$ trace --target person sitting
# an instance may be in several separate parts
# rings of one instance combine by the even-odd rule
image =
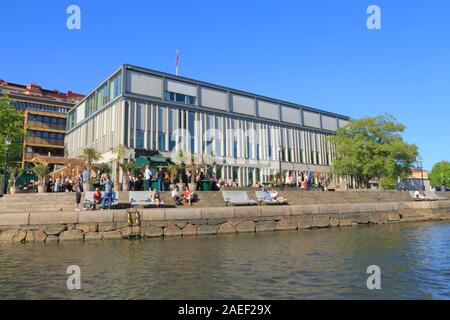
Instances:
[[[261,199],[264,201],[269,201],[273,200],[272,196],[271,195],[265,188],[266,187],[262,187],[261,195]]]
[[[279,203],[286,203],[287,201],[287,199],[286,199],[280,195],[277,191],[273,190],[271,190],[270,194],[273,200]]]
[[[185,191],[183,197],[183,203],[189,203],[190,207],[192,204],[192,202],[194,195],[193,191],[188,187],[190,186],[186,186]]]
[[[182,203],[180,199],[179,186],[177,185],[175,185],[174,189],[172,191],[171,196],[174,201],[176,205],[181,205]]]
[[[432,197],[427,195],[422,192],[420,194],[419,192],[419,197],[417,197],[421,200],[426,201],[432,201],[433,199]]]
[[[151,192],[151,203],[154,204],[158,205],[158,207],[161,203],[160,197],[160,193],[159,190],[155,189],[152,191]]]
[[[100,205],[102,200],[102,195],[99,188],[97,187],[94,192],[93,195],[93,201],[91,202],[89,202],[89,206],[88,209],[91,210],[96,210],[97,205]]]

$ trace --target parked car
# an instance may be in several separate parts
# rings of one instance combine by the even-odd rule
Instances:
[[[442,188],[442,186],[440,185],[436,185],[438,186],[435,186],[436,191],[443,191]],[[445,191],[449,192],[450,190],[450,186],[445,186]]]

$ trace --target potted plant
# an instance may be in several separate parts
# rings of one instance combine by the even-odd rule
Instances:
[[[50,172],[50,168],[49,168],[48,164],[44,163],[40,164],[38,164],[34,166],[32,170],[38,177],[38,193],[45,193],[46,190],[45,185],[45,180],[47,176]]]
[[[168,173],[169,171],[170,177],[170,189],[174,189],[180,169],[180,165],[174,164],[169,164],[167,168]]]
[[[8,170],[10,178],[9,184],[10,188],[9,187],[10,193],[11,194],[15,194],[17,190],[16,187],[16,181],[19,176],[23,174],[24,170],[20,168],[16,167],[10,167]]]
[[[114,188],[116,192],[120,191],[121,187],[120,186],[120,178],[119,180],[120,172],[120,168],[122,167],[124,159],[126,153],[126,149],[124,145],[122,143],[117,149],[115,152],[116,157],[115,174],[114,184]],[[123,182],[125,181],[123,180],[127,180],[127,173],[122,169],[123,174],[122,179],[122,189],[123,191],[123,186],[126,185],[128,191],[128,186],[127,181]]]
[[[83,187],[85,191],[93,191],[93,186],[91,176],[91,172],[93,168],[95,162],[101,159],[101,155],[96,149],[92,148],[86,148],[83,150],[83,154],[81,157],[85,162],[86,169],[88,177],[88,181],[83,181]]]
[[[128,180],[128,175],[129,173],[133,173],[135,170],[136,169],[134,163],[130,162],[126,162],[128,163],[124,163],[120,164],[120,168],[121,167],[123,172],[122,185],[122,190],[125,191],[129,191]]]
[[[189,172],[190,170],[191,177],[190,181],[188,181],[189,188],[192,190],[197,190],[197,186],[196,177],[197,167],[195,163],[195,158],[193,154],[191,154],[190,160],[192,161],[188,167]]]

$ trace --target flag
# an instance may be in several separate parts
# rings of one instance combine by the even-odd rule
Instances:
[[[178,64],[179,60],[178,49],[176,51],[176,57],[175,61],[176,67],[176,74],[178,77]]]

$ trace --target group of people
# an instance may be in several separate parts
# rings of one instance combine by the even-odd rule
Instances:
[[[109,175],[107,175],[101,178],[100,185],[104,187],[104,193],[102,194],[99,187],[96,188],[93,194],[93,200],[87,204],[86,210],[95,210],[97,207],[97,205],[100,205],[102,211],[107,203],[109,210],[116,196],[113,187],[113,183]],[[75,185],[73,186],[73,190],[75,193],[76,207],[75,211],[80,211],[79,204],[80,206],[82,193],[84,192],[83,186],[81,178],[77,178]]]
[[[47,185],[47,192],[72,192],[74,183],[69,177],[66,177],[63,182],[60,178],[52,179],[51,177]]]
[[[191,206],[195,196],[193,190],[190,189],[189,186],[186,186],[184,191],[180,193],[180,189],[178,185],[175,185],[171,193],[172,200],[174,201],[177,206],[185,204],[187,204]]]

